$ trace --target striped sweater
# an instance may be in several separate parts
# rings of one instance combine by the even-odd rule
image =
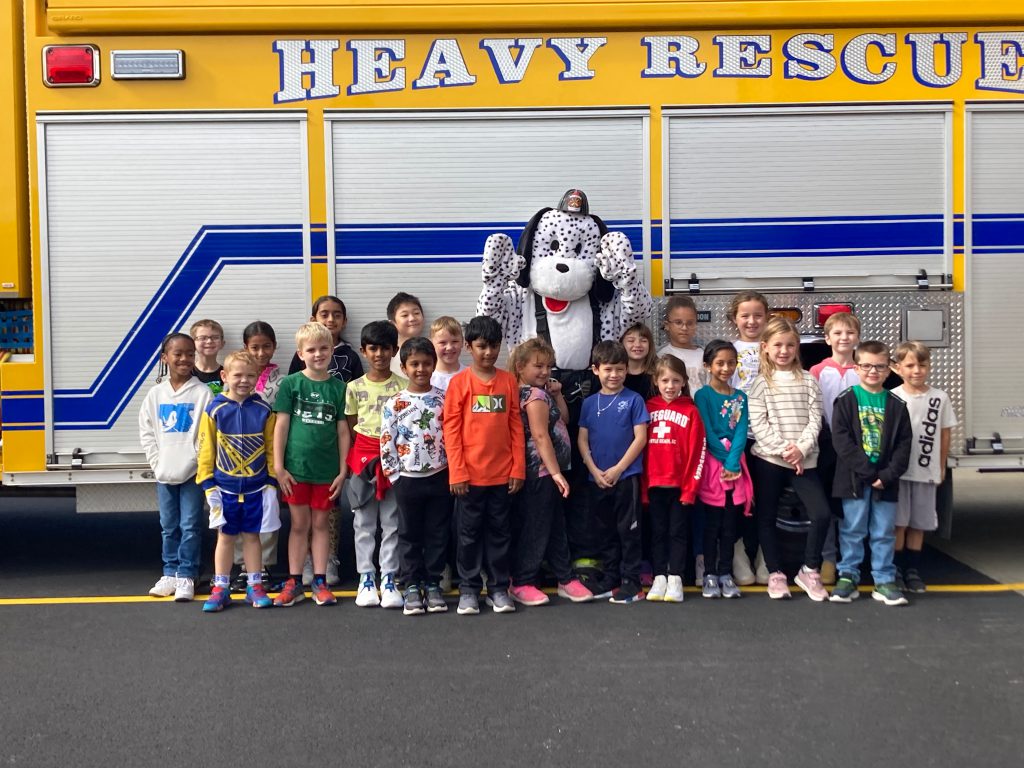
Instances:
[[[781,466],[791,466],[780,457],[788,443],[795,443],[804,455],[803,468],[815,468],[818,452],[817,440],[822,420],[822,401],[820,387],[811,374],[802,370],[791,372],[775,372],[771,387],[763,375],[758,375],[747,391],[750,426],[756,442],[751,452],[762,459]]]

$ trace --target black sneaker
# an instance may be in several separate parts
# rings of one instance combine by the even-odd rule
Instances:
[[[232,581],[230,587],[231,591],[244,593],[248,585],[248,574],[244,567],[243,567],[238,574]]]
[[[404,591],[404,606],[403,611],[404,615],[419,615],[425,612],[424,604],[420,592],[418,585],[411,585]]]
[[[611,603],[622,604],[627,604],[637,602],[644,599],[644,595],[642,590],[639,585],[631,582],[623,582],[621,586],[613,590],[609,600]]]
[[[426,593],[426,602],[427,612],[432,613],[445,612],[449,609],[439,585],[428,585]]]
[[[908,601],[903,594],[897,587],[895,583],[887,583],[876,585],[872,593],[872,598],[882,602],[888,606],[898,606],[907,605]]]
[[[904,576],[905,590],[914,594],[921,594],[925,593],[927,588],[925,583],[916,569],[908,569]]]
[[[903,572],[901,568],[896,568],[895,583],[899,590],[904,591],[907,589],[904,578]]]
[[[834,587],[829,599],[831,602],[844,603],[849,603],[859,598],[859,594],[856,581],[848,574],[841,574]]]

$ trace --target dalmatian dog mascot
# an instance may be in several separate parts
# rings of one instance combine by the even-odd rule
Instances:
[[[557,355],[554,376],[563,383],[563,391],[570,404],[588,394],[591,347],[601,340],[616,340],[633,322],[649,320],[653,302],[637,271],[630,243],[622,232],[609,232],[603,221],[590,213],[586,194],[573,188],[565,193],[556,209],[543,208],[527,223],[516,250],[507,234],[491,234],[485,243],[482,264],[483,287],[477,303],[477,314],[491,316],[500,322],[509,348],[538,335],[548,340]]]

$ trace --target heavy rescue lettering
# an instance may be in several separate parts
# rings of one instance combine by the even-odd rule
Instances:
[[[902,63],[917,82],[929,88],[947,88],[962,80],[965,56],[978,55],[980,76],[975,82],[976,89],[1024,93],[1024,31],[976,32],[971,46],[968,32],[909,32],[900,37],[894,32],[863,32],[837,47],[834,33],[808,31],[778,41],[772,34],[713,35],[710,51],[697,37],[685,34],[641,36],[638,40],[637,71],[641,78],[696,78],[700,77],[764,79],[779,76],[789,80],[819,82],[837,76],[837,70],[850,81],[867,86],[883,84],[895,77]],[[448,37],[431,40],[417,76],[411,83],[407,77],[407,38],[355,39],[345,42],[345,49],[351,56],[351,77],[345,93],[356,95],[477,85],[480,81],[480,54],[468,61],[462,48],[467,42]],[[609,45],[609,37],[480,37],[476,47],[485,52],[496,85],[514,85],[524,81],[540,56],[558,57],[557,81],[581,81],[601,78],[599,51]],[[272,47],[279,64],[279,83],[273,101],[283,103],[336,97],[341,94],[334,67],[343,41],[334,39],[276,40]],[[549,57],[544,66],[545,77],[552,77]],[[898,56],[900,45],[909,49],[909,57]]]

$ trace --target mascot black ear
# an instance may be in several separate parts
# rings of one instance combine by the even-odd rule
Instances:
[[[594,282],[589,294],[592,301],[603,303],[610,301],[613,297],[615,289],[613,285],[598,273],[595,276]],[[603,221],[598,216],[590,214],[599,227],[599,232],[601,237],[608,233],[608,228]]]
[[[530,286],[530,271],[534,238],[537,227],[542,216],[553,209],[546,207],[537,212],[529,221],[523,231],[517,244],[517,253],[525,257],[525,265],[516,280],[517,284],[525,288]]]

